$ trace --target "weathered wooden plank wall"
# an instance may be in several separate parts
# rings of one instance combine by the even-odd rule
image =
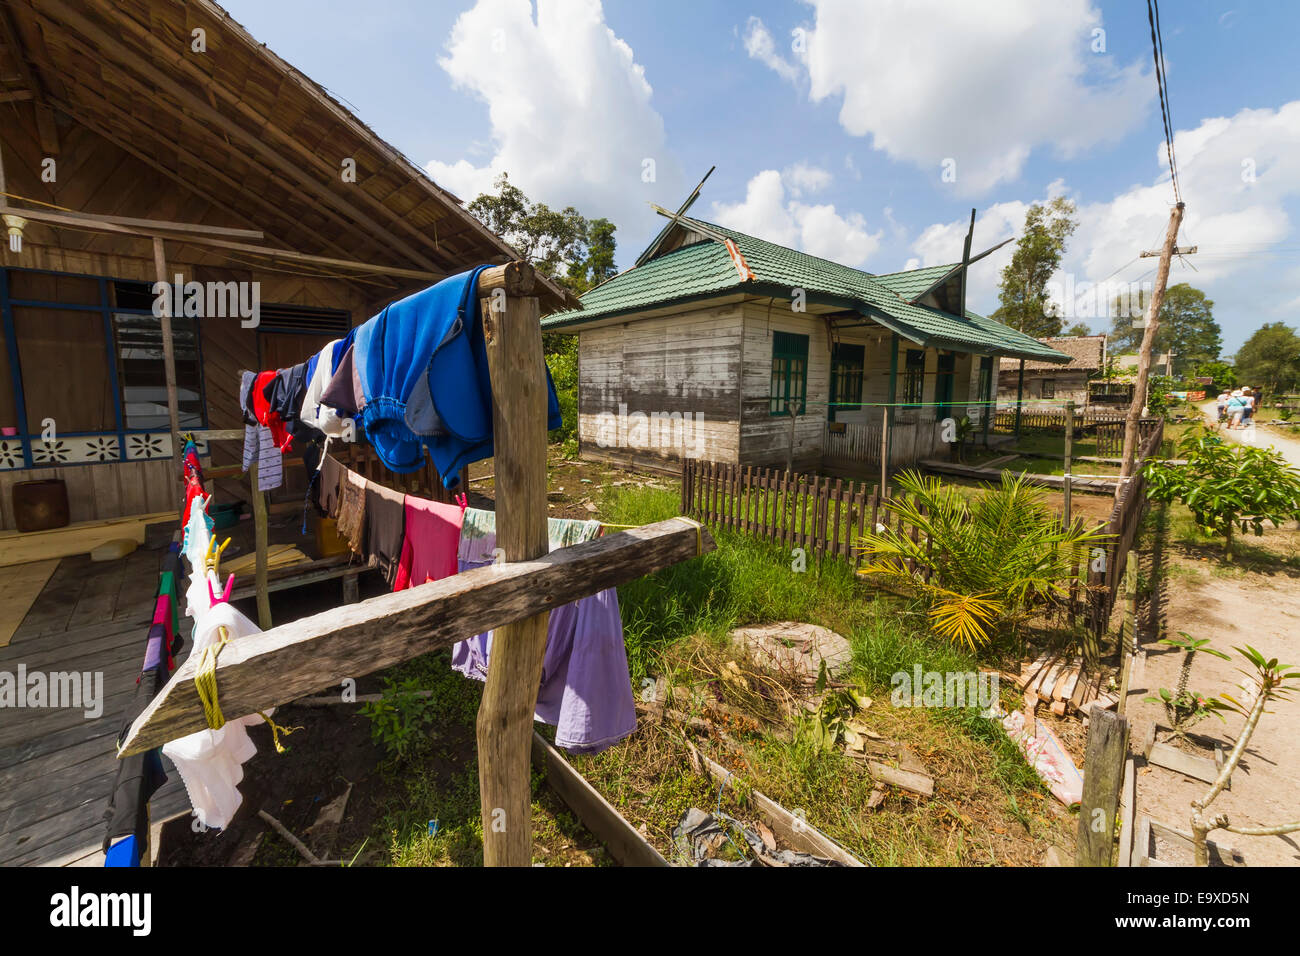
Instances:
[[[739,449],[737,383],[740,371],[741,314],[738,305],[725,305],[580,332],[579,438],[583,448],[611,457],[634,456],[675,461],[684,455],[736,462]],[[639,428],[635,415],[662,416]],[[662,418],[677,413],[677,421]]]
[[[0,530],[16,529],[12,500],[12,485],[25,481],[56,478],[66,482],[71,522],[79,522],[159,512],[175,508],[179,514],[182,497],[178,474],[171,458],[114,464],[98,464],[0,471]]]

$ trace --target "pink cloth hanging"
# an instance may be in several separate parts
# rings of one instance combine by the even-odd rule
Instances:
[[[458,569],[457,557],[464,507],[457,504],[447,504],[407,495],[404,502],[405,514],[405,526],[402,550],[393,590],[398,591],[456,574]]]

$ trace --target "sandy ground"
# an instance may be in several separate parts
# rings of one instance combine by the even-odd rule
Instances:
[[[1169,634],[1184,631],[1197,638],[1211,637],[1214,646],[1231,653],[1231,647],[1248,643],[1266,656],[1286,662],[1300,662],[1300,581],[1282,574],[1276,578],[1250,573],[1238,578],[1218,578],[1202,570],[1195,576],[1171,581],[1167,617]],[[1300,819],[1300,694],[1289,701],[1279,701],[1262,717],[1232,782],[1232,790],[1222,794],[1213,804],[1235,825],[1271,825]],[[1138,809],[1159,821],[1188,833],[1191,801],[1203,795],[1209,785],[1159,767],[1138,771]],[[1162,706],[1143,702],[1161,687],[1176,688],[1182,657],[1180,649],[1150,643],[1142,673],[1135,672],[1126,708],[1137,732],[1137,721],[1165,721]],[[1300,865],[1300,833],[1279,837],[1249,837],[1221,832],[1215,841],[1241,850],[1249,865]],[[1243,703],[1247,700],[1237,685],[1241,678],[1239,657],[1230,662],[1201,653],[1194,661],[1190,689],[1212,695],[1228,692]],[[1230,751],[1245,720],[1241,716],[1226,713],[1224,722],[1209,716],[1193,728],[1194,739],[1212,738]],[[1201,756],[1212,757],[1212,749],[1197,750]]]
[[[1248,699],[1239,686],[1245,664],[1231,649],[1248,643],[1266,656],[1300,665],[1300,573],[1281,564],[1224,572],[1213,550],[1189,551],[1170,545],[1165,549],[1166,578],[1164,615],[1168,635],[1185,632],[1196,638],[1211,638],[1214,647],[1234,655],[1231,662],[1203,654],[1196,657],[1189,686],[1195,691],[1216,696],[1226,692],[1245,704]],[[1228,790],[1212,804],[1235,825],[1273,825],[1300,819],[1300,693],[1288,701],[1277,701],[1262,718]],[[1209,785],[1153,765],[1138,771],[1138,810],[1167,825],[1189,833],[1190,802],[1204,794]],[[1162,687],[1176,688],[1183,651],[1156,643],[1144,643],[1146,664],[1134,672],[1126,710],[1138,735],[1141,721],[1167,723],[1162,706],[1143,701]],[[1278,837],[1241,836],[1220,831],[1210,838],[1243,853],[1248,866],[1300,865],[1300,832]],[[1210,715],[1192,729],[1192,737],[1202,747],[1179,745],[1180,749],[1212,758],[1214,741],[1230,752],[1244,723],[1244,717],[1225,713],[1225,723]],[[1269,531],[1261,543],[1271,551],[1294,554],[1300,546],[1300,530]],[[1261,427],[1256,440],[1274,445],[1293,463],[1300,463],[1300,442],[1269,435]],[[1223,435],[1238,441],[1250,433],[1224,430]],[[1244,540],[1256,545],[1262,540],[1250,536]],[[1156,739],[1168,742],[1170,736],[1163,732]]]

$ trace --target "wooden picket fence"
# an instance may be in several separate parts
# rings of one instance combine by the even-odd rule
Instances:
[[[1118,457],[1122,456],[1125,427],[1125,423],[1122,419],[1117,422],[1105,422],[1097,424],[1095,431],[1096,447],[1096,455],[1102,457]],[[1140,448],[1158,427],[1163,431],[1163,420],[1154,418],[1139,419],[1138,443]]]
[[[1088,618],[1093,633],[1100,635],[1107,627],[1122,586],[1124,571],[1129,554],[1136,539],[1147,504],[1146,480],[1142,470],[1143,463],[1159,454],[1164,441],[1164,422],[1157,419],[1138,447],[1136,472],[1125,484],[1113,507],[1104,529],[1111,537],[1107,540],[1104,571],[1089,571]]]
[[[1053,408],[1021,408],[1021,431],[1042,431],[1064,434],[1067,409],[1063,407]],[[1125,422],[1125,412],[1092,406],[1076,409],[1074,422],[1076,430],[1089,429],[1095,426]],[[993,430],[1001,432],[1014,432],[1016,423],[1016,409],[1003,407],[997,410],[993,419]]]
[[[854,549],[860,535],[880,524],[889,524],[889,515],[876,486],[857,481],[693,459],[683,459],[681,508],[684,514],[715,526],[735,529],[758,538],[789,547],[800,547],[820,558],[826,554],[849,560],[857,567],[862,564],[862,554]]]
[[[889,506],[890,488],[882,498],[877,485],[821,476],[684,458],[681,485],[681,512],[716,527],[729,528],[788,548],[803,547],[810,557],[844,559],[857,569],[865,563],[857,544],[864,533],[880,526],[891,527],[920,541],[920,529],[893,518]],[[1074,581],[1060,609],[1072,624],[1081,618],[1091,633],[1099,638],[1107,629],[1122,583],[1125,564],[1138,532],[1146,504],[1145,480],[1140,471],[1127,484],[1101,529],[1107,536],[1099,546],[1102,554],[1091,553],[1076,564]],[[1158,453],[1163,439],[1163,422],[1157,422],[1139,449],[1139,463]]]

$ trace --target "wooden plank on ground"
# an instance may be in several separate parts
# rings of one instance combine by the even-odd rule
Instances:
[[[617,862],[628,867],[668,867],[669,863],[581,774],[577,772],[551,744],[534,731],[532,739],[532,763],[537,769],[545,771],[548,783],[571,809],[587,829],[600,840]]]
[[[872,777],[877,780],[928,797],[933,795],[934,789],[934,783],[933,778],[926,774],[892,767],[875,761],[869,763],[869,770]]]
[[[13,635],[29,612],[57,567],[60,559],[52,558],[10,567],[0,576],[0,648],[8,645]]]
[[[772,828],[776,837],[792,849],[827,859],[831,859],[851,867],[866,867],[864,863],[831,838],[801,817],[797,817],[778,803],[757,790],[751,789],[750,798]],[[695,750],[705,768],[715,781],[724,785],[735,776],[705,755]]]
[[[1166,743],[1153,743],[1148,751],[1147,758],[1149,763],[1174,771],[1207,783],[1214,783],[1218,775],[1218,769],[1213,759],[1198,757],[1184,752]],[[1231,789],[1229,779],[1229,785],[1224,789]]]

